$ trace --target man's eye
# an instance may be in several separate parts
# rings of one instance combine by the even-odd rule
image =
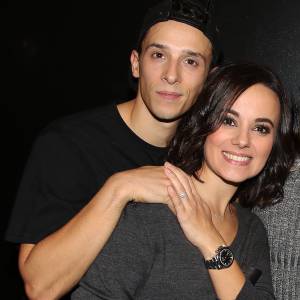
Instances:
[[[227,126],[235,126],[235,120],[233,118],[229,117],[225,117],[223,121],[223,124]]]
[[[154,52],[152,55],[153,58],[163,58],[164,57],[162,53],[158,52]]]
[[[189,65],[195,66],[195,67],[199,65],[197,61],[193,59],[186,59],[186,63]]]

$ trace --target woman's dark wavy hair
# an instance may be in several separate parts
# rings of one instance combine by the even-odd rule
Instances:
[[[199,180],[196,173],[203,165],[204,161],[204,144],[208,135],[212,133],[220,127],[228,110],[230,109],[238,97],[247,89],[256,84],[262,84],[275,92],[279,99],[280,105],[280,120],[274,144],[272,150],[264,168],[258,175],[243,182],[239,186],[237,191],[231,201],[238,199],[239,203],[246,207],[253,207],[256,205],[262,207],[276,203],[282,200],[283,196],[283,186],[295,157],[294,146],[290,150],[289,145],[293,144],[293,132],[292,104],[286,95],[283,87],[277,75],[267,67],[251,63],[240,63],[238,64],[230,63],[216,68],[211,72],[197,101],[186,115],[182,117],[175,135],[170,144],[168,155],[168,160]]]

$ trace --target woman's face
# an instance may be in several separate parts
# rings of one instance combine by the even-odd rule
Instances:
[[[239,183],[257,175],[263,168],[270,154],[275,139],[280,117],[280,104],[277,95],[269,88],[261,84],[255,84],[249,88],[239,96],[231,108],[227,113],[222,125],[213,133],[208,136],[205,143],[204,148],[205,159],[203,171],[201,177],[205,176],[206,172],[217,176],[223,180],[235,183]]]

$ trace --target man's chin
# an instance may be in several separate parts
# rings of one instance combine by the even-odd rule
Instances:
[[[170,123],[180,120],[180,118],[185,114],[168,115],[161,114],[157,114],[151,111],[150,110],[151,115],[157,120],[160,122],[166,123]]]

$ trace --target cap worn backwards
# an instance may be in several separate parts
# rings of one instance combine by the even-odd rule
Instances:
[[[199,29],[211,42],[213,49],[213,58],[212,65],[217,64],[221,51],[218,38],[218,29],[214,19],[211,0],[164,0],[148,10],[144,18],[140,32],[137,45],[139,49],[147,31],[154,25],[159,22],[162,22],[172,20],[184,23]]]

